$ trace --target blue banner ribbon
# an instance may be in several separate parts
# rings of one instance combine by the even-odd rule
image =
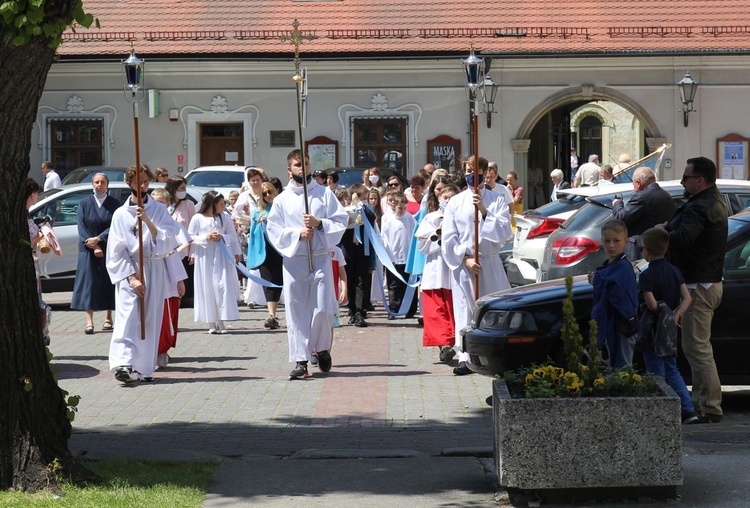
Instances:
[[[216,243],[218,243],[220,250],[240,272],[244,275],[251,281],[265,287],[282,288],[283,286],[277,285],[262,278],[256,276],[250,273],[246,267],[241,264],[234,261],[234,257],[229,253],[226,245],[224,241],[220,241]]]

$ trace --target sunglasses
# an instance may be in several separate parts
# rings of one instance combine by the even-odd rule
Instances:
[[[387,186],[389,188],[395,188],[401,186],[397,183],[388,183]]]
[[[273,196],[273,193],[269,191],[265,191],[267,192],[263,192],[262,195],[264,197],[269,197]]]

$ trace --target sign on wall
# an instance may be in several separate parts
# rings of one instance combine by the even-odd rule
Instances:
[[[456,170],[461,156],[461,141],[446,135],[441,135],[428,141],[427,142],[428,151],[427,158],[428,163],[432,163],[436,169],[444,169],[448,171]]]
[[[324,136],[318,136],[306,142],[305,145],[309,156],[311,169],[313,172],[317,170],[324,170],[338,166],[338,142]]]
[[[748,151],[750,139],[733,133],[721,138],[717,139],[717,153],[716,162],[718,170],[718,177],[726,179],[739,179],[743,180],[748,178]]]

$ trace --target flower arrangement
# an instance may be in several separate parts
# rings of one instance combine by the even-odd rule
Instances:
[[[642,376],[631,367],[606,372],[602,366],[596,340],[596,322],[591,319],[589,341],[584,349],[583,339],[574,313],[572,289],[573,281],[571,276],[567,276],[565,280],[567,296],[563,303],[563,322],[561,330],[565,356],[565,368],[557,366],[551,362],[544,365],[535,365],[507,373],[503,377],[513,397],[540,398],[579,397],[629,397],[658,394],[659,390],[653,379],[649,375]]]

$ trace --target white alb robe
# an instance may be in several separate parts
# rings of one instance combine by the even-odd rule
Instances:
[[[431,238],[442,225],[443,215],[439,210],[428,214],[423,218],[419,225],[415,234],[419,251],[426,255],[426,259],[422,275],[421,284],[422,290],[443,289],[451,289],[451,271],[443,259],[440,244],[436,241],[432,241]]]
[[[322,221],[322,229],[315,228],[312,241],[313,271],[308,268],[308,241],[300,239],[300,232],[304,228],[303,215],[305,208],[303,189],[292,180],[283,192],[275,198],[267,220],[267,233],[269,240],[283,257],[284,298],[287,324],[290,362],[308,361],[312,352],[329,350],[332,342],[332,324],[337,305],[334,288],[330,253],[340,241],[347,226],[348,214],[332,192],[325,186],[321,186],[313,180],[308,185],[309,213]]]
[[[132,289],[127,279],[131,275],[138,275],[138,240],[136,208],[129,200],[113,214],[107,245],[107,256],[106,265],[111,280],[116,287],[115,318],[109,353],[110,370],[114,372],[118,367],[130,366],[144,377],[152,376],[155,368],[163,311],[164,300],[167,294],[167,279],[164,258],[170,251],[170,235],[173,222],[164,205],[149,198],[144,203],[145,212],[157,228],[156,235],[152,236],[148,226],[144,223],[142,229],[143,238],[144,284],[146,288],[145,303],[145,339],[141,341],[141,319],[139,298]]]
[[[228,251],[232,256],[240,255],[240,248],[231,216],[224,211],[220,216],[208,217],[199,213],[192,217],[188,230],[193,241],[195,254],[194,283],[194,315],[196,323],[214,323],[218,321],[239,320],[239,313],[237,303],[239,292],[237,270],[232,259],[223,254],[218,243],[207,239],[209,233],[216,231],[221,234]]]
[[[451,272],[451,284],[456,330],[456,344],[460,344],[460,330],[471,322],[474,304],[474,275],[464,264],[465,256],[474,256],[474,220],[473,189],[469,188],[450,199],[445,211],[442,226],[442,255]],[[485,219],[479,214],[479,262],[481,266],[481,273],[479,277],[479,296],[509,288],[508,280],[499,256],[499,248],[511,235],[508,205],[502,195],[486,188],[481,189],[483,202],[488,210]],[[460,361],[467,361],[469,355],[465,355]]]

